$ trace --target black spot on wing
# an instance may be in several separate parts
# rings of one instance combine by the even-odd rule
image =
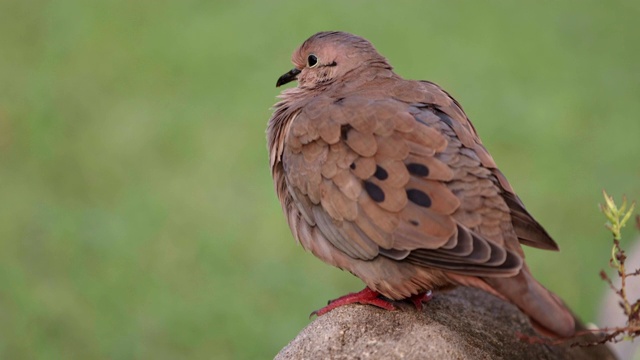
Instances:
[[[342,140],[346,141],[348,138],[348,133],[352,128],[353,127],[349,124],[346,124],[341,126],[341,136]]]
[[[388,174],[386,170],[383,168],[377,165],[376,168],[376,170],[374,174],[375,177],[380,180],[384,180],[388,178]]]
[[[406,165],[408,171],[412,174],[418,176],[425,177],[429,175],[429,168],[426,166],[422,164],[416,163],[410,163]]]
[[[364,181],[363,183],[366,191],[371,198],[376,202],[383,202],[385,198],[385,195],[382,189],[377,185],[373,183],[368,181]]]
[[[427,208],[431,206],[432,202],[429,196],[425,193],[420,190],[416,189],[407,189],[406,191],[408,199],[415,204],[423,207],[427,207]]]

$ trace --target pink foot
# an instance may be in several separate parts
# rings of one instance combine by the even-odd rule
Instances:
[[[410,299],[416,308],[417,310],[421,311],[423,306],[422,307],[422,303],[427,302],[432,299],[432,293],[430,290],[423,293],[421,293],[411,296]]]
[[[359,292],[355,293],[351,293],[331,301],[330,301],[328,305],[318,310],[312,312],[310,316],[317,315],[315,316],[320,316],[336,308],[344,305],[356,303],[373,305],[388,310],[395,310],[395,308],[389,301],[379,298],[381,294],[366,287],[366,288]]]

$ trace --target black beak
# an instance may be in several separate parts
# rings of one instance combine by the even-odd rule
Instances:
[[[283,75],[277,80],[276,87],[286,84],[292,81],[297,80],[297,76],[301,71],[300,69],[294,68],[288,72]]]

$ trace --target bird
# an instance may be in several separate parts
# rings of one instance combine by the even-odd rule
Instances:
[[[282,90],[267,126],[267,144],[271,171],[276,193],[293,236],[302,247],[324,262],[350,272],[367,285],[362,291],[338,298],[314,313],[319,316],[339,306],[353,303],[368,304],[389,310],[395,309],[393,302],[408,299],[418,308],[436,292],[462,286],[478,288],[514,304],[528,316],[534,328],[541,334],[558,338],[570,338],[576,331],[573,316],[562,300],[537,281],[526,264],[522,245],[557,251],[559,246],[527,210],[485,147],[459,102],[434,82],[406,80],[395,73],[388,60],[366,39],[346,32],[324,31],[312,35],[292,53],[294,68],[278,78],[276,88],[297,80],[297,86]]]

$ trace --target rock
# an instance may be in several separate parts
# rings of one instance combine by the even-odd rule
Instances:
[[[606,346],[599,346],[586,348],[526,343],[517,337],[518,332],[531,336],[536,335],[527,318],[516,307],[480,290],[461,287],[451,291],[435,293],[433,299],[426,304],[421,312],[415,310],[409,304],[399,303],[399,311],[386,311],[372,306],[358,305],[343,306],[316,319],[304,329],[275,357],[279,360],[300,359],[586,359],[616,359]]]

